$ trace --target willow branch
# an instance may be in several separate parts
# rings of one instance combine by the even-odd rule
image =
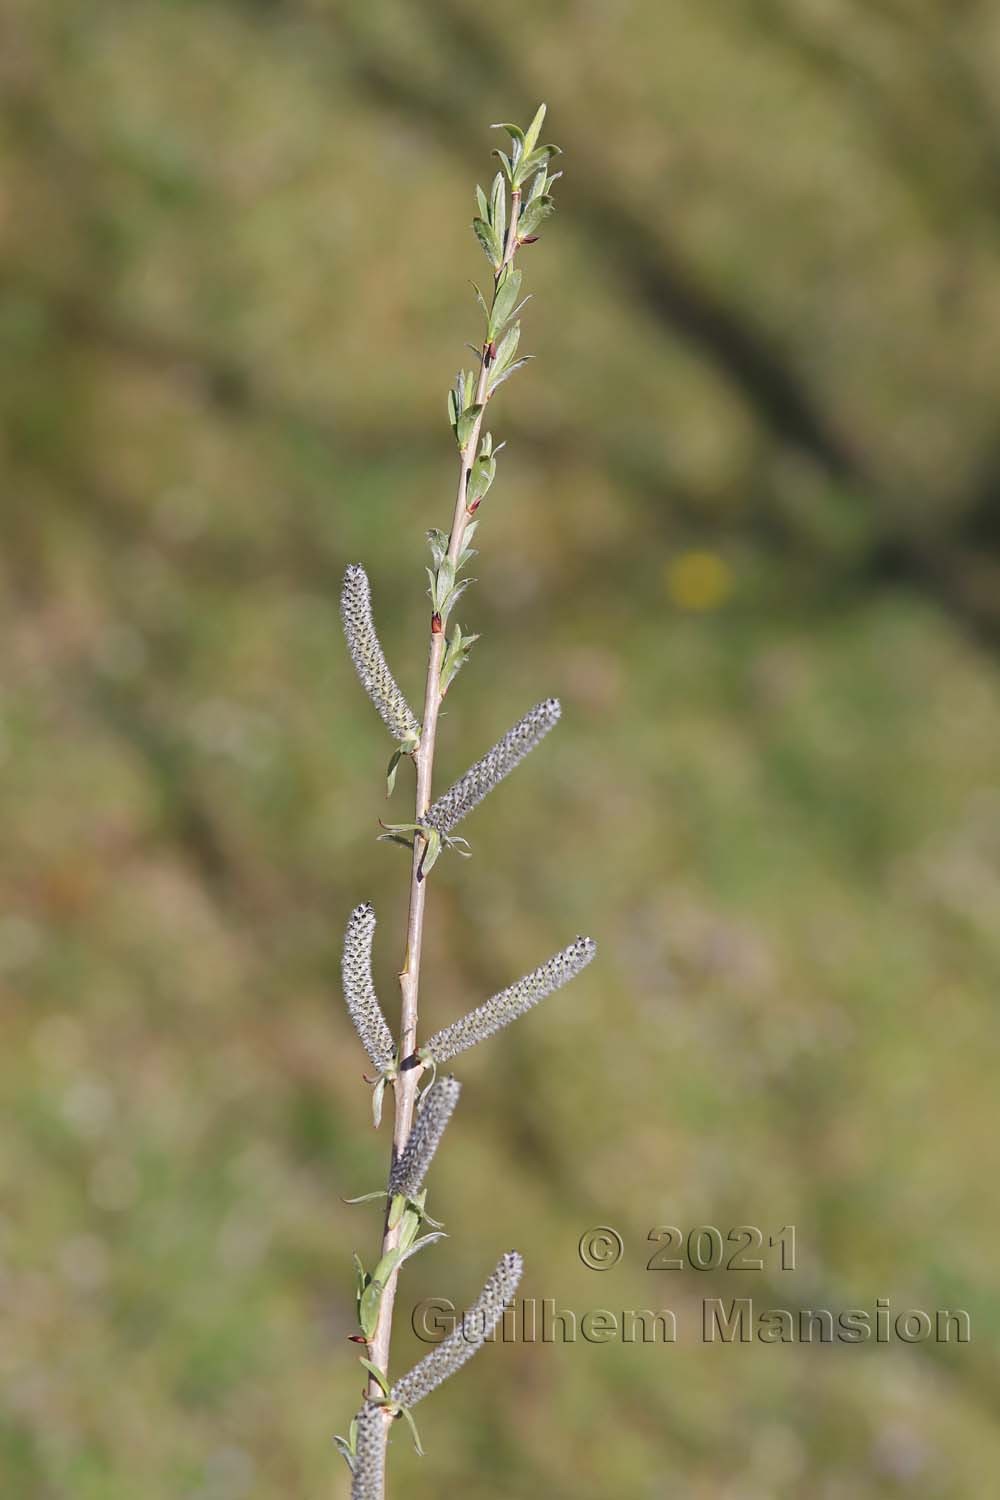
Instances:
[[[402,1059],[414,1058],[417,1050],[418,1002],[427,883],[422,870],[427,841],[416,833],[411,868],[405,957],[400,975],[401,1013],[398,1056]],[[420,743],[414,754],[416,772],[415,823],[420,824],[430,805],[438,718],[442,701],[441,672],[446,638],[439,615],[432,612]],[[489,342],[484,340],[480,353],[480,368],[474,403],[482,408],[461,450],[458,480],[447,555],[456,572],[472,514],[467,499],[470,474],[476,457],[489,396],[488,385],[492,354]],[[402,1066],[393,1084],[395,1103],[393,1162],[399,1161],[405,1151],[412,1127],[418,1084],[423,1065],[417,1061],[411,1066]],[[390,1274],[381,1297],[378,1321],[370,1345],[370,1360],[380,1371],[388,1368],[394,1304],[399,1267]],[[517,253],[521,194],[516,188],[511,193],[511,210],[501,262],[494,275],[494,291]],[[400,1225],[390,1227],[387,1213],[382,1242],[383,1257],[398,1245]],[[374,1399],[382,1393],[372,1377],[367,1394]],[[388,1424],[388,1416],[383,1425],[383,1442]]]

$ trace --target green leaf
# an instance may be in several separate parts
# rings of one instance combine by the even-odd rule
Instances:
[[[386,1190],[382,1189],[371,1192],[352,1198],[341,1199],[345,1204],[351,1206],[365,1203],[386,1197]]]
[[[488,220],[489,216],[489,211],[486,196],[481,186],[477,184],[476,189],[476,199],[480,217],[484,220]]]
[[[389,760],[386,774],[387,790],[387,796],[391,796],[394,789],[397,771],[399,763],[403,757],[404,753],[401,749],[397,748],[393,753]]]
[[[381,1389],[384,1395],[389,1396],[389,1383],[386,1374],[381,1370],[372,1362],[365,1358],[359,1356],[359,1362],[375,1380]]]
[[[480,243],[494,269],[498,268],[502,259],[502,252],[495,233],[489,224],[481,218],[477,217],[473,220],[473,228]]]
[[[476,296],[478,302],[482,310],[485,317],[489,320],[489,309],[478,285],[472,283]]]
[[[441,1230],[423,1236],[406,1249],[400,1261],[400,1265],[423,1249],[443,1238],[449,1237]]]
[[[444,610],[455,583],[455,567],[447,556],[442,559],[435,576],[432,594],[432,602],[436,611],[440,613]],[[460,432],[462,425],[460,421]]]
[[[365,1289],[360,1298],[359,1305],[359,1320],[361,1331],[366,1341],[370,1342],[373,1336],[377,1325],[379,1308],[383,1287],[373,1280]]]
[[[335,1435],[334,1440],[335,1445],[339,1453],[345,1460],[352,1475],[355,1469],[355,1452],[349,1440],[339,1435]]]
[[[508,267],[500,281],[495,294],[490,319],[489,338],[494,339],[499,335],[512,313],[519,297],[522,280],[522,274],[520,270]]]
[[[383,1289],[396,1267],[402,1252],[397,1246],[383,1256],[378,1263],[372,1275],[372,1284],[378,1286]]]
[[[514,177],[514,167],[510,158],[503,152],[499,150],[494,150],[491,154],[498,158],[508,182],[513,183]]]
[[[388,1228],[393,1229],[399,1222],[402,1216],[406,1206],[406,1201],[404,1195],[396,1194],[393,1198],[390,1208],[387,1223]]]
[[[532,360],[535,356],[529,355],[522,357],[514,362],[505,370],[498,375],[490,384],[490,394],[507,380],[522,367]]]
[[[496,471],[496,460],[492,456],[487,459],[477,459],[470,473],[466,497],[466,504],[471,507],[476,501],[481,501],[489,489],[494,480]]]
[[[532,202],[544,193],[548,184],[548,174],[544,167],[534,178],[526,201],[526,206]]]
[[[442,843],[440,833],[435,829],[428,829],[425,834],[426,842],[424,853],[419,865],[418,878],[422,880],[430,872],[437,860],[441,851]]]
[[[508,367],[515,355],[520,340],[520,321],[512,323],[498,345],[495,358],[491,365],[490,370],[491,381],[494,373],[498,374]]]
[[[546,144],[527,155],[514,165],[514,173],[513,186],[518,187],[533,173],[541,166],[546,166],[555,155],[561,154],[561,148],[553,144]]]
[[[420,1440],[419,1433],[414,1420],[412,1414],[408,1408],[402,1406],[401,1414],[405,1419],[409,1426],[416,1453],[420,1456],[425,1456]]]
[[[414,841],[393,833],[384,833],[376,837],[377,841],[394,842],[412,851],[414,848]]]
[[[483,411],[483,405],[473,404],[467,408],[458,421],[456,433],[458,444],[461,449],[465,448]]]
[[[368,1282],[368,1275],[357,1253],[353,1252],[352,1256],[356,1275],[356,1297],[359,1300]]]
[[[505,240],[507,223],[505,181],[502,173],[498,171],[492,185],[489,221],[499,244],[502,248]]]
[[[420,1227],[420,1215],[413,1208],[408,1206],[404,1211],[398,1243],[398,1249],[400,1257],[399,1264],[401,1265],[407,1251],[411,1247]]]
[[[439,567],[447,552],[449,538],[447,534],[438,528],[431,528],[425,533],[430,547],[435,568]]]
[[[535,148],[546,113],[547,105],[543,102],[539,107],[532,121],[523,137],[523,145],[525,154],[530,154]]]
[[[450,388],[448,392],[447,406],[449,421],[452,428],[456,429],[459,414],[455,388]]]
[[[555,204],[553,198],[549,195],[543,195],[530,203],[518,222],[518,235],[520,240],[534,235],[543,221],[555,211]]]
[[[387,1080],[384,1074],[376,1083],[373,1090],[372,1101],[373,1125],[376,1130],[380,1127],[383,1101]]]
[[[440,691],[443,697],[448,689],[461,664],[461,637],[460,628],[456,625],[454,634],[447,646],[440,673]]]
[[[514,140],[523,145],[525,138],[524,133],[518,126],[511,123],[500,122],[492,124],[490,128],[497,129],[501,129],[507,132]]]

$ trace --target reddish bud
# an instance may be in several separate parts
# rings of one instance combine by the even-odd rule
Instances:
[[[436,612],[432,615],[431,626],[431,634],[442,634],[442,620],[440,614]]]

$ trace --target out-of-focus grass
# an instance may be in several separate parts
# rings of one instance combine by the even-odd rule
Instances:
[[[481,119],[524,113],[543,84],[561,128],[595,151],[568,163],[562,212],[529,263],[525,342],[544,357],[504,390],[493,431],[511,440],[483,517],[477,584],[461,620],[484,635],[448,702],[439,755],[443,782],[543,694],[563,697],[559,732],[469,824],[474,860],[441,859],[429,902],[424,1015],[437,1026],[586,930],[601,944],[588,975],[458,1069],[468,1086],[434,1175],[434,1204],[453,1237],[407,1267],[406,1294],[470,1299],[505,1246],[526,1254],[525,1293],[573,1308],[674,1307],[680,1344],[496,1347],[420,1411],[427,1460],[393,1436],[397,1486],[478,1496],[978,1497],[998,1458],[993,1276],[1000,814],[995,758],[1000,717],[995,658],[919,574],[890,579],[863,559],[882,530],[936,535],[992,428],[989,229],[976,210],[944,227],[876,146],[863,115],[767,29],[764,6],[704,11],[644,5],[534,16],[519,96]],[[366,561],[390,660],[415,697],[423,668],[423,530],[446,522],[455,471],[442,396],[476,320],[463,278],[479,274],[467,161],[493,141],[444,140],[372,90],[365,57],[395,68],[408,36],[396,7],[20,4],[10,6],[5,62],[9,203],[0,350],[6,477],[0,797],[3,978],[0,1477],[17,1500],[216,1500],[344,1492],[332,1438],[355,1406],[350,1251],[373,1252],[378,1212],[341,1203],[383,1180],[388,1137],[371,1133],[360,1052],[338,1001],[339,936],[356,900],[377,903],[379,989],[390,1008],[401,947],[406,859],[374,841],[387,745],[345,662],[335,601],[344,562]],[[614,163],[623,195],[671,233],[709,282],[766,325],[870,458],[871,492],[839,489],[765,427],[751,400],[646,315],[574,214],[588,177]],[[701,1298],[739,1295],[778,1305],[968,1307],[971,1346],[712,1349],[697,1339]],[[798,1225],[799,1271],[646,1273],[651,1226]],[[575,1244],[590,1224],[614,1224],[626,1240],[622,1266],[602,1276],[580,1265]],[[438,5],[412,39],[414,78],[437,67]],[[881,52],[847,4],[835,7],[834,39]],[[944,116],[930,80],[913,128]],[[420,1352],[403,1327],[397,1359]]]

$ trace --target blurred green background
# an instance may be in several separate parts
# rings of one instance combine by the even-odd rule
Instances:
[[[531,291],[521,345],[541,357],[500,393],[489,425],[508,445],[479,530],[478,583],[458,617],[483,637],[450,698],[440,740],[439,781],[459,772],[532,702],[558,692],[565,720],[544,749],[468,823],[474,859],[442,858],[429,900],[423,1015],[438,1027],[584,931],[599,939],[599,960],[573,987],[455,1066],[467,1089],[434,1173],[432,1206],[453,1237],[407,1267],[401,1306],[432,1293],[466,1304],[509,1244],[526,1255],[525,1293],[577,1310],[673,1307],[680,1343],[493,1348],[419,1410],[427,1459],[393,1434],[394,1494],[731,1499],[992,1495],[1000,1456],[996,1233],[1000,818],[1000,430],[997,419],[1000,14],[978,0],[579,0],[540,5],[334,0],[7,0],[0,23],[3,172],[0,335],[4,517],[0,747],[4,1133],[0,1143],[0,1491],[11,1500],[264,1500],[345,1495],[347,1474],[331,1443],[358,1402],[349,1255],[374,1252],[379,1211],[340,1202],[383,1181],[389,1134],[371,1132],[362,1058],[339,999],[339,941],[351,905],[376,902],[378,987],[394,1012],[408,865],[403,852],[375,842],[388,740],[349,671],[336,602],[345,562],[365,561],[390,661],[418,700],[425,657],[424,529],[448,523],[456,469],[444,394],[479,323],[468,280],[489,274],[468,225],[499,119],[527,120],[541,97],[566,156],[557,217],[523,260]],[[972,1344],[707,1347],[697,1338],[701,1298],[751,1295],[759,1306],[967,1307]],[[646,1272],[653,1225],[798,1226],[797,1272]],[[596,1223],[619,1229],[625,1257],[603,1276],[580,1264],[576,1241]],[[420,1348],[400,1332],[397,1370]],[[409,775],[391,806],[407,817]]]

